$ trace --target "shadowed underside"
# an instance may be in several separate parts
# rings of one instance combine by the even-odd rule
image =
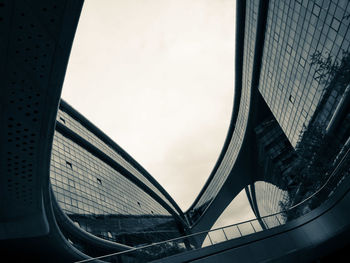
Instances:
[[[92,256],[96,256],[129,249],[130,247],[101,239],[78,228],[62,211],[57,203],[50,187],[50,158],[62,86],[72,43],[82,6],[82,1],[37,1],[33,3],[24,1],[0,1],[0,59],[1,63],[0,116],[2,127],[0,131],[0,194],[0,249],[3,254],[18,260],[18,251],[21,251],[21,257],[35,256],[38,261],[69,262],[89,258],[70,241],[78,242],[86,253]],[[194,232],[209,229],[234,197],[246,186],[260,180],[260,173],[253,164],[257,162],[257,153],[254,127],[267,116],[268,108],[258,89],[263,52],[268,1],[258,1],[256,38],[252,45],[251,64],[252,68],[250,85],[243,86],[244,76],[243,65],[245,42],[246,1],[237,0],[236,58],[235,67],[236,73],[235,88],[236,94],[231,124],[225,144],[216,166],[199,196],[186,214]],[[163,202],[158,195],[152,192],[152,196],[183,222],[182,212],[164,191],[160,190],[169,203]],[[127,173],[110,158],[84,142],[94,152],[116,169]],[[58,130],[70,133],[63,125],[59,123]],[[148,177],[154,187],[161,189],[159,185]],[[331,221],[332,217],[328,215],[324,220]],[[343,228],[348,230],[347,224]]]

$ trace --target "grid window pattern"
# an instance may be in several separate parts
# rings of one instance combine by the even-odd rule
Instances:
[[[270,0],[266,29],[265,41],[259,89],[269,107],[291,143],[295,147],[305,129],[311,120],[325,92],[325,87],[316,78],[317,74],[315,66],[311,64],[311,55],[318,51],[324,56],[330,56],[335,60],[341,59],[343,52],[349,50],[350,31],[349,26],[350,5],[348,0],[325,1],[321,0],[313,1],[288,1]]]
[[[122,175],[109,166],[75,143],[57,132],[55,132],[55,138],[53,144],[51,163],[51,183],[57,199],[62,209],[68,214],[96,214],[94,215],[107,214],[144,215],[153,212],[159,215],[170,215],[168,211],[141,189]]]
[[[281,211],[280,205],[280,201],[288,199],[288,192],[283,190],[272,184],[263,181],[259,181],[254,183],[255,190],[258,209],[261,217],[267,216]],[[278,220],[282,223],[286,222],[286,218],[281,215],[278,215]]]
[[[104,152],[115,161],[126,169],[141,181],[149,187],[153,191],[164,200],[165,200],[170,207],[177,213],[178,213],[169,200],[143,175],[134,167],[119,154],[90,131],[79,122],[67,113],[59,109],[56,120],[63,124],[70,129]]]
[[[340,61],[344,51],[349,51],[350,29],[350,4],[348,0],[338,0],[334,1],[320,0],[310,1],[304,0],[288,1],[270,0],[266,28],[264,48],[259,86],[259,90],[293,147],[296,146],[303,132],[313,117],[317,107],[324,97],[325,89],[321,82],[316,80],[317,75],[315,66],[311,64],[311,55],[318,51],[325,57],[330,56],[335,60]],[[239,151],[246,126],[250,102],[250,92],[253,66],[258,7],[259,1],[255,0],[248,0],[246,4],[246,20],[243,61],[242,90],[241,103],[234,133],[226,154],[219,168],[205,191],[193,209],[202,213],[216,195],[225,181],[235,161]],[[324,118],[329,120],[342,94],[333,94],[327,100],[319,118]]]
[[[56,131],[54,137],[51,159],[50,176],[52,188],[55,194],[56,199],[64,212],[74,221],[85,230],[95,235],[109,240],[118,241],[118,231],[122,231],[125,235],[126,231],[131,231],[150,232],[159,230],[160,225],[163,226],[162,236],[172,238],[176,232],[179,236],[179,232],[173,216],[160,204],[147,193],[125,177],[81,147],[72,141]],[[123,229],[121,225],[125,225],[130,221],[135,222],[136,219],[139,222],[147,222],[147,225],[136,225],[134,229],[128,223],[128,229]],[[113,237],[111,238],[108,232],[112,233]],[[118,226],[118,228],[113,228],[113,226]]]
[[[242,144],[247,124],[250,106],[251,86],[253,67],[255,43],[256,36],[257,20],[259,1],[257,0],[254,0],[246,2],[246,23],[244,44],[243,67],[242,89],[239,112],[232,138],[227,151],[216,173],[206,190],[198,201],[194,208],[196,210],[204,211],[205,209],[215,197],[226,180],[235,162]]]

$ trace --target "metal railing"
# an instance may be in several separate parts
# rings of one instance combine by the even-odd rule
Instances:
[[[349,148],[333,171],[323,185],[311,195],[302,201],[283,211],[269,215],[226,226],[204,231],[143,246],[124,251],[106,255],[89,259],[78,261],[75,263],[92,262],[98,262],[101,260],[109,262],[124,262],[128,263],[147,262],[184,252],[214,245],[219,243],[238,238],[283,225],[288,222],[288,214],[296,212],[299,217],[311,211],[309,208],[310,202],[319,203],[319,205],[329,198],[340,183],[349,173],[349,166],[347,162],[350,162],[348,158]]]

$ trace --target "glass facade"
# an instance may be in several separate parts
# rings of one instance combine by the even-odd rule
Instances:
[[[169,201],[147,178],[130,163],[123,158],[120,153],[117,152],[110,146],[103,141],[95,134],[85,127],[82,123],[75,119],[66,112],[61,109],[58,112],[56,120],[63,124],[70,129],[101,150],[114,160],[121,165],[141,181],[154,191],[158,195],[164,200],[177,212],[173,205]]]
[[[289,197],[288,191],[294,182],[291,172],[295,169],[298,156],[281,128],[270,112],[270,116],[255,128],[256,141],[257,147],[257,160],[258,171],[262,174],[258,177],[262,179],[247,187],[247,194],[251,201],[251,205],[260,223],[265,228],[273,227],[285,222],[287,219],[280,214],[272,217],[265,217],[277,213],[285,208],[280,204],[287,201]]]
[[[188,211],[194,215],[202,214],[220,190],[227,178],[235,162],[241,147],[246,129],[250,107],[251,89],[251,81],[252,77],[255,43],[256,36],[257,20],[259,1],[255,0],[256,1],[247,1],[246,14],[246,23],[245,32],[244,47],[243,80],[239,111],[233,134],[226,153],[215,174],[209,185],[193,208],[193,211]]]
[[[223,157],[216,167],[207,185],[187,214],[192,224],[201,217],[217,195],[232,171],[247,133],[254,144],[251,157],[255,175],[248,174],[251,180],[246,188],[248,198],[262,230],[280,225],[307,213],[329,198],[342,180],[349,175],[350,123],[350,114],[341,109],[344,101],[349,100],[350,86],[350,3],[346,0],[329,1],[323,0],[305,1],[249,0],[245,2],[244,45],[242,67],[242,82],[238,112],[233,131]],[[148,187],[167,205],[161,203],[142,188],[95,155],[71,139],[56,130],[52,153],[51,182],[56,198],[62,209],[79,227],[101,238],[133,246],[155,242],[181,236],[185,227],[179,218],[182,214],[158,187],[130,160],[67,111],[60,109],[57,117],[57,121],[102,151]],[[252,101],[258,101],[259,113],[252,111]],[[328,188],[320,195],[318,190],[323,188],[326,182]],[[260,24],[265,18],[266,13],[266,24]],[[260,96],[266,105],[262,106]]]
[[[256,192],[257,207],[260,217],[263,217],[277,213],[281,211],[280,201],[282,201],[288,198],[288,192],[271,183],[266,182],[262,181],[254,182],[255,194]],[[273,224],[277,225],[280,223],[285,223],[286,218],[279,214],[278,217],[279,222],[264,222],[269,228]],[[277,220],[274,216],[273,218],[267,218],[267,220]]]
[[[105,239],[133,246],[173,238],[181,235],[184,227],[178,218],[174,218],[177,212],[167,209],[147,192],[132,181],[86,149],[56,130],[54,136],[51,160],[50,178],[53,191],[59,205],[69,218],[86,231]],[[153,190],[155,186],[145,178],[129,163],[100,140],[81,123],[75,120],[66,112],[60,111],[56,119],[72,131],[79,134],[111,157],[148,186]],[[169,203],[164,196],[159,196]],[[159,190],[155,191],[159,195]]]
[[[241,147],[246,129],[250,106],[250,101],[253,77],[253,69],[259,71],[259,80],[258,89],[279,128],[272,129],[283,137],[282,141],[277,138],[270,138],[275,144],[269,154],[270,158],[259,158],[266,163],[259,163],[261,169],[272,173],[263,175],[267,182],[259,181],[254,188],[256,193],[257,207],[264,214],[282,210],[275,204],[286,202],[286,190],[295,194],[304,191],[304,197],[311,193],[311,188],[302,187],[298,181],[306,178],[298,178],[298,171],[302,171],[302,163],[314,162],[306,159],[311,156],[311,151],[332,161],[339,151],[345,152],[341,145],[346,144],[348,131],[347,119],[343,115],[344,127],[337,132],[339,139],[336,148],[334,141],[327,140],[328,146],[319,142],[322,147],[316,147],[315,142],[321,140],[313,137],[324,138],[332,130],[332,126],[339,115],[338,108],[348,95],[350,89],[348,85],[349,65],[350,57],[349,53],[350,37],[350,2],[346,0],[329,1],[325,0],[304,0],[289,1],[269,0],[266,9],[259,10],[262,1],[256,0],[242,1],[245,5],[244,47],[243,51],[243,62],[241,94],[239,111],[231,141],[222,161],[211,180],[188,214],[195,220],[202,215],[211,202],[218,193],[226,180],[234,164]],[[261,67],[256,69],[254,53],[257,41],[257,33],[259,12],[267,12],[263,44]],[[327,174],[332,167],[323,167],[318,173]],[[314,191],[324,179],[315,179]],[[330,153],[321,153],[328,147],[332,148],[332,157]],[[306,146],[312,141],[312,150],[307,153]],[[269,208],[264,206],[262,202],[274,204]],[[303,171],[311,176],[315,172]],[[277,194],[269,195],[265,191]],[[297,197],[292,203],[298,202]],[[300,156],[296,159],[297,151]],[[336,157],[333,163],[340,158]],[[256,128],[260,123],[256,123]]]
[[[345,51],[349,51],[350,31],[349,24],[350,5],[348,0],[340,0],[330,1],[326,0],[304,1],[299,0],[291,1],[270,0],[269,5],[262,65],[259,89],[270,109],[293,146],[297,145],[301,135],[308,126],[325,92],[325,85],[320,81],[319,74],[323,73],[311,61],[312,56],[318,53],[334,61],[341,61]],[[338,93],[334,89],[332,96],[337,97]],[[333,105],[338,104],[334,100]]]
[[[269,172],[265,177],[265,181],[254,182],[254,188],[256,199],[256,207],[261,217],[274,213],[287,210],[291,206],[297,204],[317,191],[332,173],[339,162],[341,153],[345,151],[344,144],[348,137],[344,132],[340,135],[342,130],[347,130],[346,117],[342,119],[344,124],[338,131],[338,135],[331,134],[327,135],[329,125],[342,99],[346,96],[348,81],[341,75],[348,70],[349,61],[350,21],[350,4],[348,0],[325,1],[321,0],[309,1],[288,1],[270,0],[269,4],[259,85],[259,90],[272,113],[280,128],[271,129],[278,133],[283,132],[282,136],[286,137],[296,151],[284,144],[285,138],[278,139],[277,135],[269,136],[261,126],[256,128],[257,135],[261,142],[265,140],[265,156],[258,159],[263,160],[262,169]],[[302,214],[317,206],[322,201],[317,201],[303,206],[301,211],[294,211],[293,217],[287,212],[278,219],[283,221]],[[336,137],[342,137],[337,143]],[[281,157],[282,153],[286,158]]]

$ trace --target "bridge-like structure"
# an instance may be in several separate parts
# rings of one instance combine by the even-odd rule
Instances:
[[[1,125],[0,136],[0,250],[2,255],[15,259],[33,257],[44,262],[49,258],[51,262],[72,262],[113,253],[126,253],[131,247],[104,240],[87,233],[72,223],[62,211],[54,198],[50,184],[50,161],[52,145],[63,82],[73,40],[83,2],[82,0],[18,1],[0,1],[0,59],[1,63],[0,114]],[[202,232],[196,240],[200,243],[207,238],[208,231],[223,211],[239,192],[247,186],[262,179],[261,174],[253,164],[257,162],[256,137],[254,131],[255,126],[268,115],[269,110],[258,89],[261,68],[267,17],[268,1],[258,1],[257,24],[255,40],[247,44],[245,34],[251,25],[247,23],[247,10],[246,1],[237,0],[236,22],[235,94],[233,114],[227,137],[222,151],[210,177],[197,198],[186,214],[192,233]],[[226,235],[226,241],[198,250],[192,250],[163,260],[167,262],[184,262],[197,260],[204,262],[235,257],[251,262],[276,259],[280,260],[292,255],[296,258],[310,259],[313,252],[321,253],[326,246],[331,249],[348,244],[350,215],[347,210],[350,204],[349,187],[349,180],[344,180],[329,202],[289,224],[274,227],[265,231],[258,231],[253,227],[255,233],[230,240]],[[247,84],[243,63],[251,63],[251,81]],[[73,237],[78,241],[78,245],[73,243],[67,236]],[[90,249],[93,254],[86,253]],[[192,244],[193,238],[187,244]]]

